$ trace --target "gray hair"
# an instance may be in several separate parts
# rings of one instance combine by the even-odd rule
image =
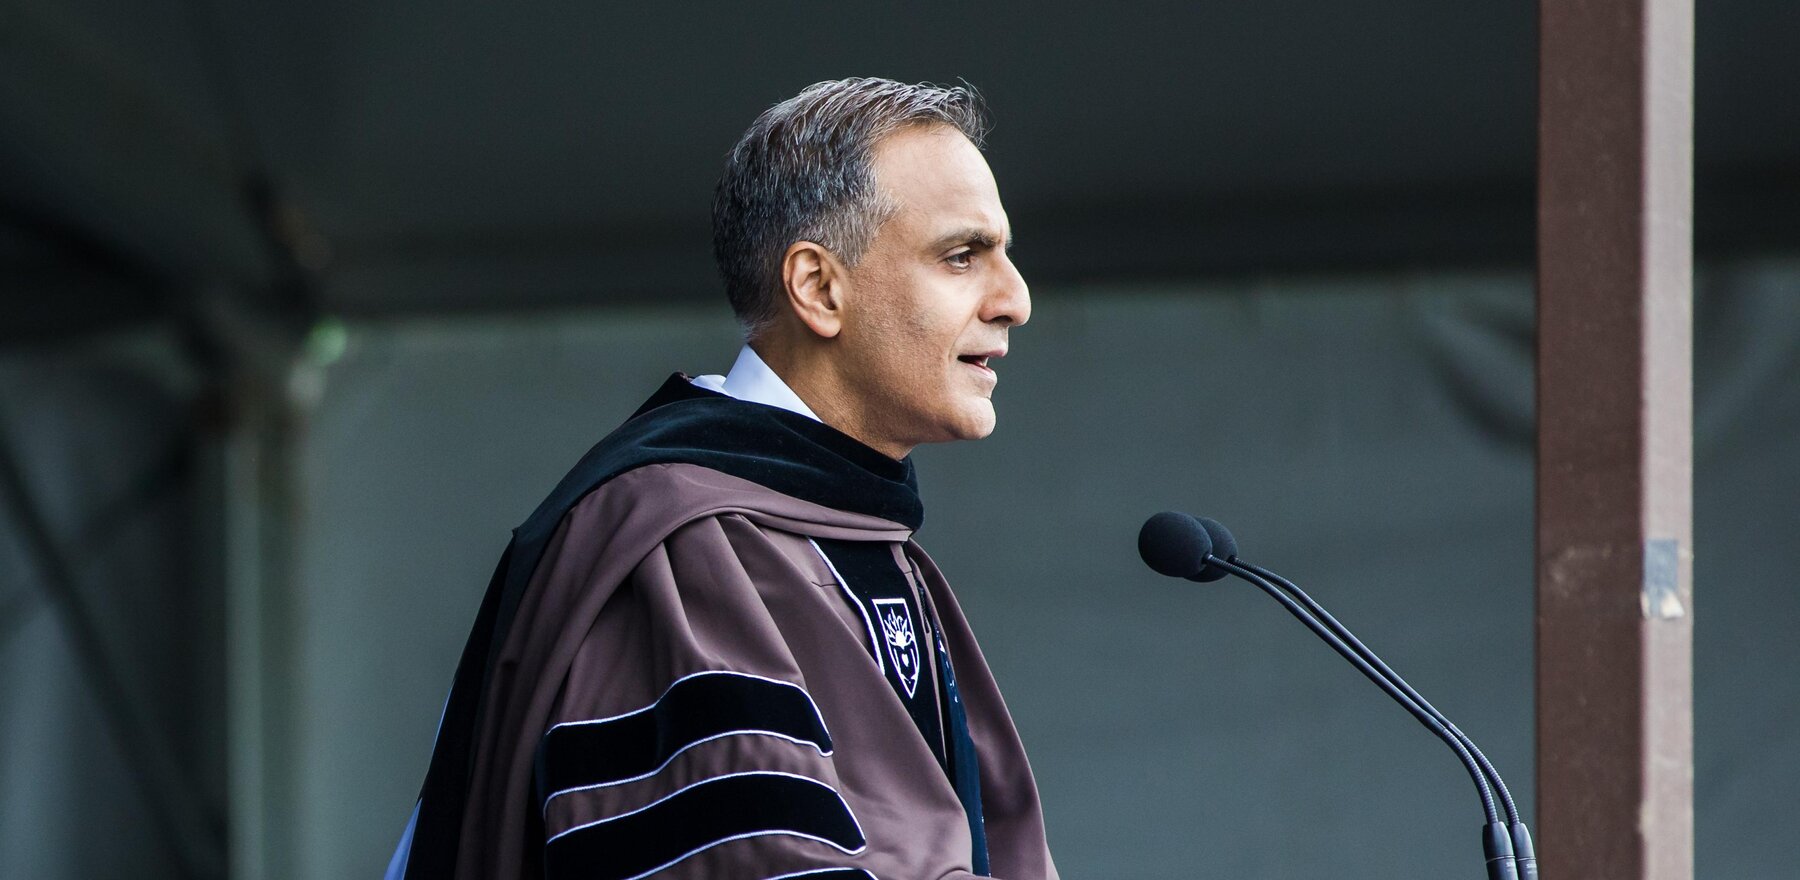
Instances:
[[[776,320],[784,297],[780,263],[794,241],[816,241],[849,266],[858,264],[879,227],[898,209],[876,184],[870,155],[880,139],[904,127],[926,125],[951,126],[981,147],[988,123],[982,99],[972,86],[909,85],[886,79],[857,77],[817,83],[762,113],[732,148],[713,200],[713,251],[734,313],[752,338]]]

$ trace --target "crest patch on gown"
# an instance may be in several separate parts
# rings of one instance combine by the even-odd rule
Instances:
[[[903,599],[872,599],[872,604],[880,620],[889,657],[896,675],[909,699],[915,695],[920,674],[920,651],[909,604]]]

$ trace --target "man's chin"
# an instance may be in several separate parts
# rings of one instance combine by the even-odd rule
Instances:
[[[949,442],[984,439],[994,431],[996,424],[996,416],[991,402],[984,397],[963,401],[961,405],[947,411],[942,410],[912,423],[915,427],[926,429],[914,434],[914,444]]]
[[[988,437],[995,429],[997,421],[996,413],[990,401],[984,398],[979,403],[970,405],[965,411],[957,426],[955,435],[958,440],[979,440]]]

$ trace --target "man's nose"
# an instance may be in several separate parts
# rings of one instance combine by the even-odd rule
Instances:
[[[1003,260],[1004,269],[996,280],[996,286],[990,295],[984,321],[1003,321],[1012,326],[1025,324],[1029,319],[1031,307],[1028,285],[1009,257]]]

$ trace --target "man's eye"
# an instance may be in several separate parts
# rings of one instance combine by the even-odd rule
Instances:
[[[952,265],[958,268],[968,268],[972,263],[974,255],[974,251],[962,251],[951,255],[945,259]]]

